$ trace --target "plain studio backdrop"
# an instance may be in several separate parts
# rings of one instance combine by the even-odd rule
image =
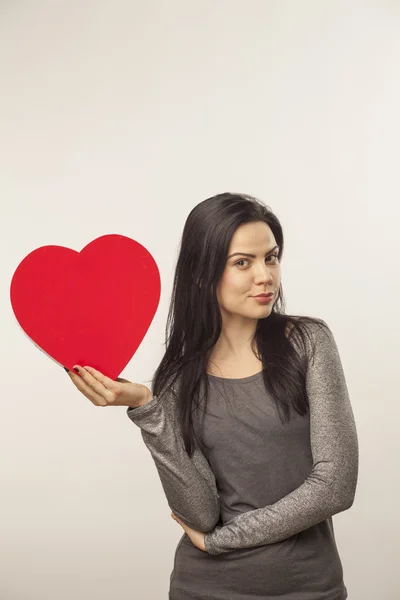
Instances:
[[[166,600],[175,549],[184,530],[172,519],[152,458],[141,438],[140,429],[129,420],[123,407],[96,407],[77,391],[62,369],[37,349],[17,326],[9,301],[9,283],[19,262],[36,247],[54,244],[80,250],[94,238],[114,232],[139,240],[154,256],[160,269],[162,290],[159,308],[143,342],[121,376],[148,386],[164,351],[164,331],[180,237],[190,209],[207,197],[225,191],[247,192],[265,200],[282,222],[285,238],[282,279],[288,312],[322,317],[331,327],[339,348],[358,429],[360,449],[359,483],[353,508],[333,518],[349,600],[398,600],[400,594],[398,563],[399,515],[399,399],[398,337],[399,275],[400,3],[393,1],[360,2],[196,0],[135,1],[3,1],[0,8],[1,230],[1,408],[0,600]]]

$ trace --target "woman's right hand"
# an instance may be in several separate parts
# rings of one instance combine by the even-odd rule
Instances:
[[[88,366],[82,367],[76,364],[73,368],[78,370],[78,374],[71,370],[66,371],[77,389],[96,406],[119,406],[138,407],[143,405],[150,401],[152,397],[151,391],[144,385],[133,383],[119,377],[115,381],[96,370]]]

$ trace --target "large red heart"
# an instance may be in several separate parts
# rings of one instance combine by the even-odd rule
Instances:
[[[10,294],[13,311],[22,329],[37,346],[61,365],[70,369],[76,364],[91,366],[113,379],[117,378],[134,354],[142,341],[153,319],[159,303],[161,285],[158,267],[152,255],[138,242],[122,235],[113,234],[100,237],[92,241],[79,252],[60,246],[44,246],[34,250],[23,259],[17,268],[11,281]]]

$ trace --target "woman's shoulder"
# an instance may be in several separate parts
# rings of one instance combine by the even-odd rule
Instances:
[[[291,332],[299,329],[303,330],[306,329],[312,332],[320,330],[328,330],[330,329],[328,325],[325,320],[320,317],[313,316],[307,315],[287,315],[286,333]]]
[[[303,354],[305,354],[309,357],[313,355],[316,348],[322,344],[330,344],[334,338],[332,332],[326,321],[320,317],[305,315],[290,315],[290,320],[288,320],[286,327],[286,334],[288,338],[296,348]]]

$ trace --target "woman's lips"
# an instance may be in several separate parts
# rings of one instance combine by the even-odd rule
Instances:
[[[265,302],[263,303],[269,302],[273,299],[274,295],[275,294],[270,294],[266,296],[254,296],[253,298],[259,301],[260,302]]]

